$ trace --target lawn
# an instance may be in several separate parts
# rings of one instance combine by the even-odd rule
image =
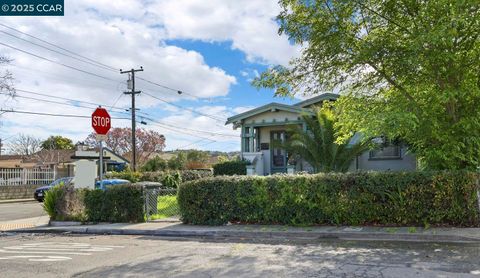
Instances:
[[[167,218],[177,216],[179,216],[179,209],[177,201],[177,196],[175,195],[171,195],[167,196],[159,196],[158,199],[157,207],[158,209],[158,213],[151,216],[151,220]]]

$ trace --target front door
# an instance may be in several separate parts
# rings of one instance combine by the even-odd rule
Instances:
[[[286,135],[285,131],[271,131],[271,147],[272,145],[271,152],[271,173],[286,173],[287,169],[287,153],[284,149],[280,148],[277,146],[278,142],[285,142]]]

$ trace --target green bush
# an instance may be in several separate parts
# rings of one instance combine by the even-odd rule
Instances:
[[[231,177],[223,176],[192,181],[182,184],[179,189],[178,200],[182,219],[184,223],[204,225],[220,225],[229,222],[302,225],[333,224],[338,225],[436,225],[479,226],[479,216],[476,193],[478,173],[460,172],[393,172],[299,175],[278,175],[266,177],[237,176]]]
[[[143,188],[139,186],[129,185],[116,185],[118,186],[113,186],[104,191],[100,190],[86,190],[84,199],[86,216],[88,221],[97,222],[118,222],[122,223],[127,222],[144,222],[144,201]]]
[[[146,171],[150,172],[157,171],[163,171],[167,169],[168,167],[168,162],[164,159],[159,156],[157,156],[153,158],[148,160],[141,168],[142,171]]]
[[[108,173],[107,178],[116,178],[129,180],[133,183],[141,181],[150,181],[163,183],[167,187],[177,187],[182,182],[190,181],[213,176],[212,171],[208,170],[172,170],[168,171],[148,172],[134,172],[130,171]]]
[[[48,190],[45,196],[44,203],[43,205],[44,209],[50,217],[51,220],[62,221],[86,221],[84,212],[85,208],[83,202],[85,191],[86,190],[78,189],[76,191],[72,185],[66,185],[68,186],[63,185],[58,185]]]
[[[224,175],[246,175],[246,167],[248,164],[248,162],[243,160],[234,160],[230,161],[227,161],[215,164],[213,167],[214,174],[215,176]]]
[[[114,172],[108,173],[104,176],[107,178],[111,178],[124,179],[129,181],[133,183],[138,182],[142,180],[142,173],[140,172],[136,172],[129,170],[124,170],[126,171],[118,172]]]
[[[49,216],[51,220],[56,220],[57,216],[59,213],[57,206],[60,200],[62,193],[62,189],[63,185],[58,185],[49,189],[45,194],[44,198],[43,207],[45,211]]]

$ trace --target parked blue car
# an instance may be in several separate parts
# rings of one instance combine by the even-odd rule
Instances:
[[[35,190],[34,195],[34,199],[40,202],[43,202],[46,192],[51,188],[57,185],[61,184],[68,185],[72,183],[73,183],[73,177],[65,177],[56,180],[49,184],[50,185],[40,187]]]
[[[105,189],[108,187],[117,185],[130,184],[130,181],[122,179],[107,179],[100,181],[96,181],[95,185],[95,189],[107,190]]]

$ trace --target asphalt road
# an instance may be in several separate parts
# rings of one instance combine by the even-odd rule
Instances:
[[[480,245],[462,245],[362,242],[329,241],[304,243],[281,242],[271,243],[254,242],[204,241],[187,241],[149,237],[119,236],[42,235],[23,235],[5,235],[0,237],[0,272],[3,277],[403,277],[480,277]]]
[[[6,203],[0,203],[0,222],[13,220],[29,218],[41,216],[46,215],[42,207],[41,203],[34,201],[30,202]]]

